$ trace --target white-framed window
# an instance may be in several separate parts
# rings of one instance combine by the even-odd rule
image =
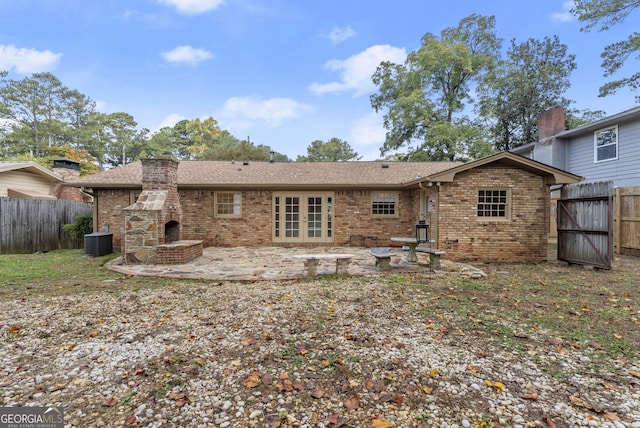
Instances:
[[[217,217],[230,218],[237,218],[241,217],[241,192],[215,192],[215,211],[214,215]]]
[[[599,130],[594,132],[594,162],[599,162],[618,159],[618,125]]]
[[[397,202],[398,194],[395,192],[372,192],[372,203],[371,212],[372,216],[379,217],[398,217]]]
[[[506,189],[478,189],[477,216],[479,220],[508,220],[510,217],[510,192]]]

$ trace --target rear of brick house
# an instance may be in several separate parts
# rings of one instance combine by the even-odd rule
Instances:
[[[340,162],[305,163],[197,161],[155,161],[156,168],[175,168],[177,172],[176,187],[180,208],[177,240],[200,240],[205,247],[218,246],[338,246],[361,245],[386,247],[392,245],[390,237],[415,235],[415,225],[422,219],[429,225],[430,245],[447,251],[447,258],[463,261],[497,262],[541,261],[546,258],[549,226],[550,186],[579,182],[580,177],[508,152],[502,152],[470,163],[442,162]],[[75,180],[72,185],[92,190],[94,198],[94,229],[99,232],[106,228],[114,234],[114,247],[123,246],[125,233],[123,211],[134,205],[144,189],[151,190],[155,187],[143,173],[142,161]],[[153,174],[164,176],[171,171],[154,170]]]

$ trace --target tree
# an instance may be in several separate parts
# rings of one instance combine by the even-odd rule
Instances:
[[[539,114],[551,107],[561,106],[567,109],[572,102],[561,95],[570,87],[569,76],[576,67],[575,56],[568,54],[568,47],[561,43],[557,35],[552,38],[545,37],[542,41],[533,39],[517,44],[513,39],[506,59],[501,61],[495,69],[484,76],[483,84],[478,87],[480,116],[485,122],[489,131],[489,137],[494,143],[497,150],[505,150],[537,140],[537,127]]]
[[[332,138],[325,142],[318,140],[313,141],[310,146],[307,147],[307,156],[298,156],[297,161],[317,162],[328,161],[355,161],[361,158],[351,147],[347,142],[336,138]]]
[[[480,133],[462,113],[467,104],[472,102],[472,85],[485,73],[491,70],[498,59],[501,42],[495,35],[495,18],[472,15],[460,21],[458,27],[443,29],[439,38],[429,32],[423,36],[421,47],[410,54],[403,65],[385,62],[380,65],[373,76],[373,80],[380,92],[371,96],[371,103],[376,112],[387,109],[384,118],[384,125],[387,130],[386,140],[381,150],[382,155],[407,147],[410,159],[420,155],[430,160],[450,160],[466,158],[469,151],[476,151],[471,147],[466,146],[480,140],[473,138],[459,139],[459,134],[469,136]]]
[[[622,22],[636,9],[640,6],[640,0],[574,0],[574,5],[570,12],[577,17],[579,21],[586,23],[580,30],[586,32],[598,26],[598,31],[606,31],[612,26]],[[603,68],[605,77],[613,76],[624,64],[629,57],[635,54],[636,59],[640,59],[640,33],[635,32],[626,39],[606,46],[601,54]],[[640,70],[630,76],[610,81],[599,88],[599,96],[604,97],[616,93],[620,88],[627,87],[637,91],[640,87]],[[640,95],[635,98],[640,103]]]
[[[67,108],[65,112],[69,130],[68,142],[74,146],[77,151],[83,146],[88,123],[92,113],[95,112],[96,103],[89,97],[76,90],[69,90],[67,93]]]
[[[4,118],[13,122],[12,131],[20,131],[20,136],[24,143],[34,155],[45,155],[48,148],[59,143],[60,138],[63,134],[63,127],[61,121],[63,119],[68,90],[57,77],[50,73],[36,73],[31,76],[18,81],[12,79],[5,81],[5,85],[0,90],[0,98],[4,107]]]
[[[106,125],[109,137],[106,142],[106,148],[105,159],[110,166],[114,166],[123,165],[137,159],[134,153],[128,152],[132,147],[137,133],[136,128],[137,124],[132,116],[127,113],[121,112],[117,112],[108,115]]]

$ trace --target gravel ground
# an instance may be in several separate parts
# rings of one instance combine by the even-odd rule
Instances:
[[[57,296],[30,296],[4,302],[0,319],[0,405],[21,406],[63,405],[67,426],[90,427],[360,427],[640,427],[640,366],[637,361],[614,360],[604,371],[594,365],[586,351],[562,345],[562,339],[538,331],[530,340],[553,344],[544,351],[524,346],[516,349],[471,333],[451,330],[447,317],[424,310],[428,302],[402,293],[401,284],[393,286],[374,277],[322,278],[312,280],[244,283],[200,281],[149,289],[134,289],[123,278],[105,283],[105,291],[88,294]],[[563,377],[541,367],[557,366]],[[550,352],[555,346],[563,352]]]

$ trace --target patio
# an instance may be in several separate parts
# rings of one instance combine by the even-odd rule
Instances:
[[[119,257],[109,264],[111,270],[130,275],[196,279],[252,281],[261,280],[280,280],[304,278],[303,260],[294,257],[306,254],[353,254],[352,260],[348,267],[348,275],[375,275],[383,273],[429,272],[429,255],[418,252],[418,263],[407,263],[407,251],[397,248],[391,249],[394,254],[391,258],[390,270],[382,273],[375,265],[375,257],[370,254],[370,248],[360,247],[208,247],[203,250],[203,255],[186,264],[176,265],[124,265]],[[317,270],[318,275],[326,275],[335,274],[336,268],[335,259],[320,260]],[[461,270],[466,267],[442,260],[442,271]]]

